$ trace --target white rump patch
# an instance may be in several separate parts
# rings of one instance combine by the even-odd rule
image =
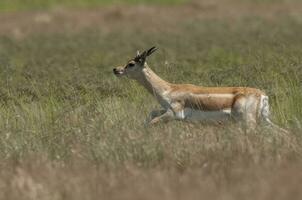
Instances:
[[[270,113],[269,108],[268,96],[262,95],[261,94],[259,109],[259,115],[258,113],[259,117],[265,118],[263,119],[269,118]]]
[[[193,121],[213,121],[224,120],[228,119],[231,115],[231,109],[225,109],[217,111],[207,111],[197,110],[189,108],[186,108],[181,111],[177,113],[176,114],[176,118],[179,119],[183,119]]]

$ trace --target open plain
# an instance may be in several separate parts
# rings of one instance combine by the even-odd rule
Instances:
[[[0,7],[0,191],[0,199],[38,200],[129,199],[161,199],[165,200],[186,199],[261,200],[302,199],[302,37],[302,3],[294,0],[255,0],[174,1],[143,3],[111,3],[107,0],[103,5],[91,0],[91,5],[81,4],[79,0],[75,7],[58,3],[26,5],[19,0],[10,1],[4,0]],[[289,133],[278,132],[262,126],[251,132],[244,132],[234,124],[211,124],[174,121],[150,127],[144,126],[144,119],[152,109],[160,106],[138,83],[125,79],[117,79],[112,72],[113,67],[124,64],[135,55],[136,50],[143,50],[155,45],[160,49],[148,60],[150,67],[164,79],[174,83],[188,83],[207,86],[246,86],[264,89],[270,98],[272,121],[289,130]]]

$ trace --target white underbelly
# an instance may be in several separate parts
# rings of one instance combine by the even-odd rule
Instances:
[[[181,119],[183,119],[193,121],[217,121],[226,120],[230,118],[231,114],[231,109],[225,109],[217,111],[207,111],[197,110],[189,108],[186,108],[181,111],[177,113],[176,114],[176,118]]]

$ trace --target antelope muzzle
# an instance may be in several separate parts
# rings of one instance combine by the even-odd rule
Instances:
[[[117,76],[119,76],[117,77],[121,76],[125,74],[125,71],[123,67],[117,67],[113,69],[113,73]]]

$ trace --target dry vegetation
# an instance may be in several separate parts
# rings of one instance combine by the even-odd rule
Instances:
[[[0,199],[37,199],[41,200],[84,199],[251,199],[302,199],[302,170],[302,134],[302,81],[301,43],[302,39],[302,4],[297,1],[248,1],[224,0],[195,2],[172,6],[138,5],[108,6],[90,9],[70,9],[56,8],[46,11],[26,11],[0,14],[0,114]],[[113,66],[123,64],[139,49],[147,48],[153,45],[159,46],[159,50],[149,61],[151,67],[165,79],[174,82],[188,82],[201,85],[250,86],[264,89],[270,96],[274,121],[291,131],[287,134],[261,127],[250,133],[243,132],[234,124],[221,125],[197,123],[172,122],[151,127],[144,127],[144,119],[150,110],[158,106],[145,90],[132,81],[117,79],[111,74]]]

